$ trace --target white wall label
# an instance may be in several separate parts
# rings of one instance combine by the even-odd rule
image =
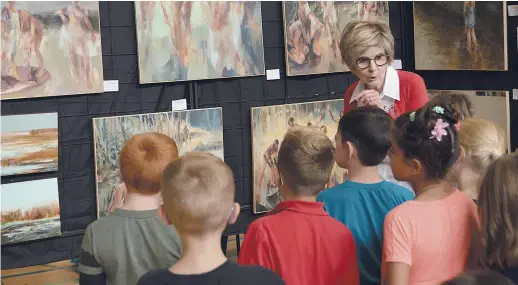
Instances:
[[[512,96],[513,100],[518,100],[518,89],[513,89],[513,94]]]
[[[280,73],[279,69],[270,69],[272,70],[267,70],[266,73],[267,80],[276,80],[280,79]]]
[[[396,59],[392,62],[391,67],[393,67],[395,69],[402,69],[402,60]]]
[[[508,16],[518,16],[518,5],[509,5],[508,8]]]
[[[104,92],[118,92],[119,90],[119,84],[118,80],[105,80],[104,83]]]
[[[179,99],[181,100],[176,100],[172,101],[172,111],[177,111],[186,110],[187,108],[187,106],[186,99]]]

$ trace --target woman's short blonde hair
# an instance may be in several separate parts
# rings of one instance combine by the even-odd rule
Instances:
[[[388,60],[388,64],[392,63],[394,56],[394,38],[389,27],[386,23],[379,21],[360,21],[356,20],[348,23],[342,32],[340,43],[340,50],[343,62],[351,69],[356,68],[356,61],[369,47],[379,47],[385,50]]]
[[[476,118],[469,118],[460,122],[459,140],[462,148],[465,154],[465,158],[469,164],[470,163],[473,168],[481,173],[485,173],[488,166],[494,161],[506,153],[506,139],[505,132],[498,126],[492,122],[487,120]]]

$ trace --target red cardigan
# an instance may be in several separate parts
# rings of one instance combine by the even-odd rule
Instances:
[[[394,113],[390,115],[395,119],[400,115],[416,110],[425,105],[429,101],[429,96],[423,78],[415,73],[400,70],[396,70],[399,78],[400,96],[400,101],[395,100]],[[344,95],[344,113],[356,107],[357,101],[349,102],[353,93],[359,82],[358,80],[348,88]]]

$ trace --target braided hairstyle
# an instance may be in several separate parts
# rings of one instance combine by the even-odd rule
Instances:
[[[396,120],[394,131],[396,141],[398,145],[407,159],[416,159],[420,161],[423,166],[427,178],[434,179],[441,179],[445,177],[449,169],[455,162],[459,156],[460,150],[457,130],[455,125],[459,122],[459,113],[449,105],[442,105],[432,106],[428,104],[416,111],[402,115]],[[441,120],[449,125],[444,128],[446,135],[442,136],[440,141],[434,136],[431,135],[438,120]]]

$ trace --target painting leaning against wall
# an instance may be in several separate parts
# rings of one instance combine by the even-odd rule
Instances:
[[[1,118],[1,176],[15,175],[33,173],[58,171],[58,113],[45,113],[43,114],[34,114],[3,116]]]
[[[284,136],[289,129],[294,126],[311,126],[316,127],[327,135],[334,144],[334,137],[337,131],[339,120],[343,113],[343,99],[304,103],[251,108],[252,148],[253,174],[253,203],[254,213],[266,212],[274,208],[280,201],[280,196],[277,184],[278,179],[277,162],[278,152]],[[335,164],[330,178],[326,187],[333,187],[345,181],[348,172]]]
[[[420,70],[508,70],[507,47],[506,1],[414,1],[415,69]]]
[[[389,12],[388,1],[283,1],[284,30],[286,53],[286,67],[288,76],[328,73],[349,71],[349,69],[342,61],[339,45],[341,34],[346,25],[353,20],[378,21],[389,23]]]
[[[1,18],[2,38],[1,50],[2,54],[1,87],[0,100],[11,99],[94,93],[100,93],[104,92],[99,11],[99,1],[3,1]]]
[[[60,211],[57,178],[48,179],[6,184],[2,184],[1,191],[1,244],[3,245],[46,238],[61,235]]]
[[[222,108],[209,108],[172,112],[166,112],[99,118],[93,119],[94,142],[98,216],[102,217],[119,207],[124,195],[118,192],[121,188],[117,187],[122,183],[119,170],[119,153],[126,141],[134,135],[150,132],[157,132],[171,137],[177,144],[180,155],[190,151],[201,151],[211,153],[224,160]]]
[[[261,1],[175,1],[136,1],[135,4],[140,83],[150,83],[251,76],[264,75],[264,54],[261,9]]]

